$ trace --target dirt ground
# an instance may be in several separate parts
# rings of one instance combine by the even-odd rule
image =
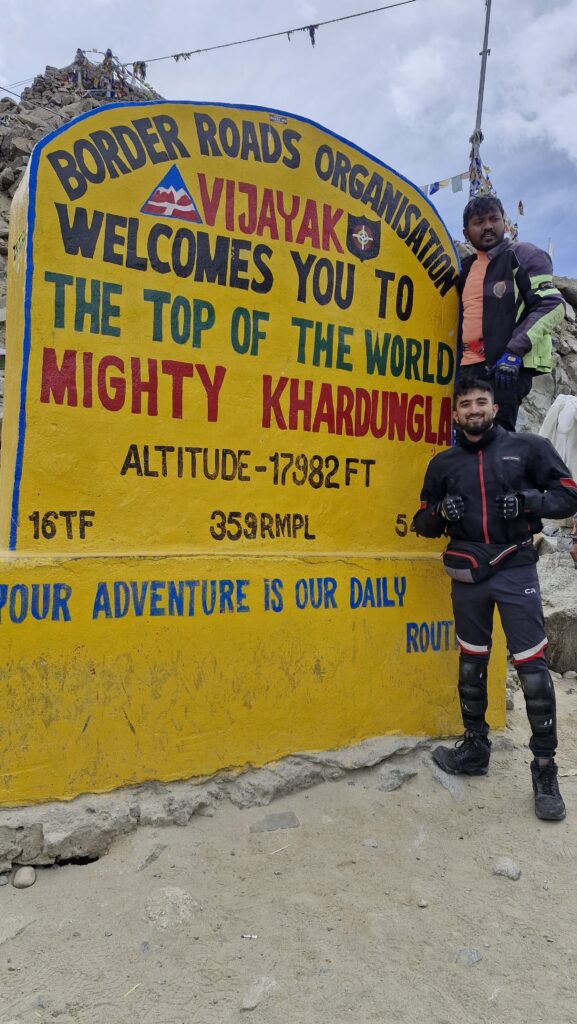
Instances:
[[[444,787],[426,749],[395,760],[396,767],[414,767],[418,773],[394,793],[379,790],[380,768],[355,772],[342,779],[246,811],[221,803],[213,817],[196,817],[185,828],[141,829],[117,841],[107,856],[92,864],[39,869],[35,886],[21,891],[9,884],[0,889],[0,1024],[70,1024],[226,1024],[240,1020],[274,1024],[573,1024],[577,1019],[577,899],[575,879],[577,819],[577,680],[563,680],[558,684],[561,783],[569,814],[563,823],[542,823],[533,814],[526,721],[520,693],[506,732],[496,736],[490,772],[486,778],[453,779]],[[298,819],[298,827],[251,833],[250,827],[270,814],[291,811]],[[518,881],[493,874],[494,861],[503,855],[512,858],[523,872]]]

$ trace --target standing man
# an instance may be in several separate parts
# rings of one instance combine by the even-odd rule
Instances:
[[[412,529],[421,536],[433,538],[447,534],[451,540],[442,558],[452,581],[453,614],[460,651],[458,689],[465,734],[454,748],[438,746],[432,755],[437,764],[449,774],[483,775],[487,772],[491,748],[485,716],[487,705],[487,669],[491,648],[493,616],[496,604],[523,691],[531,732],[530,746],[534,758],[531,765],[536,815],[542,819],[559,820],[565,816],[565,806],[559,790],[555,760],[557,741],[554,687],[544,658],[547,644],[532,535],[542,529],[541,517],[564,519],[577,511],[577,484],[549,441],[531,433],[510,433],[495,423],[498,411],[490,384],[484,379],[456,386],[453,417],[459,429],[456,446],[437,454],[428,465],[421,496],[421,507],[413,519]]]
[[[463,213],[464,235],[477,252],[464,258],[458,286],[462,307],[460,338],[462,355],[457,379],[491,379],[498,408],[497,423],[514,432],[520,404],[530,391],[534,374],[550,372],[553,366],[551,332],[564,316],[564,300],[553,284],[551,260],[547,253],[529,243],[513,243],[505,237],[504,211],[500,200],[493,195],[470,199]]]

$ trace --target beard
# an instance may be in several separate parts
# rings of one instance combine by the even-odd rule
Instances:
[[[457,422],[460,429],[469,435],[479,437],[488,431],[493,426],[493,420],[490,416],[482,419],[478,419],[470,422],[466,419]]]

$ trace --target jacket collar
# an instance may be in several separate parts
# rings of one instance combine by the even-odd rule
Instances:
[[[478,250],[475,251],[462,259],[461,263],[460,286],[462,288],[469,271],[473,265],[477,258]],[[513,248],[513,244],[509,238],[505,238],[498,245],[487,251],[487,255],[490,262],[498,256]]]
[[[505,433],[504,428],[497,424],[493,424],[488,430],[475,441],[469,441],[461,429],[456,428],[456,443],[467,451],[476,452],[483,449],[494,442],[497,438]]]
[[[504,238],[499,244],[492,249],[488,251],[489,260],[491,260],[502,253],[506,252],[508,249],[512,248],[513,244],[509,238]]]

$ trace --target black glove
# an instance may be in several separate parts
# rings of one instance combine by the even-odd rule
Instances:
[[[453,522],[457,521],[463,516],[465,509],[465,504],[463,498],[459,495],[447,495],[439,504],[436,511],[447,520]]]
[[[524,511],[524,498],[522,493],[510,493],[497,496],[496,503],[497,515],[501,518],[508,520],[515,519]]]
[[[505,351],[502,357],[496,362],[492,368],[495,383],[499,388],[507,389],[515,384],[517,380],[522,360],[519,356],[513,353]]]

